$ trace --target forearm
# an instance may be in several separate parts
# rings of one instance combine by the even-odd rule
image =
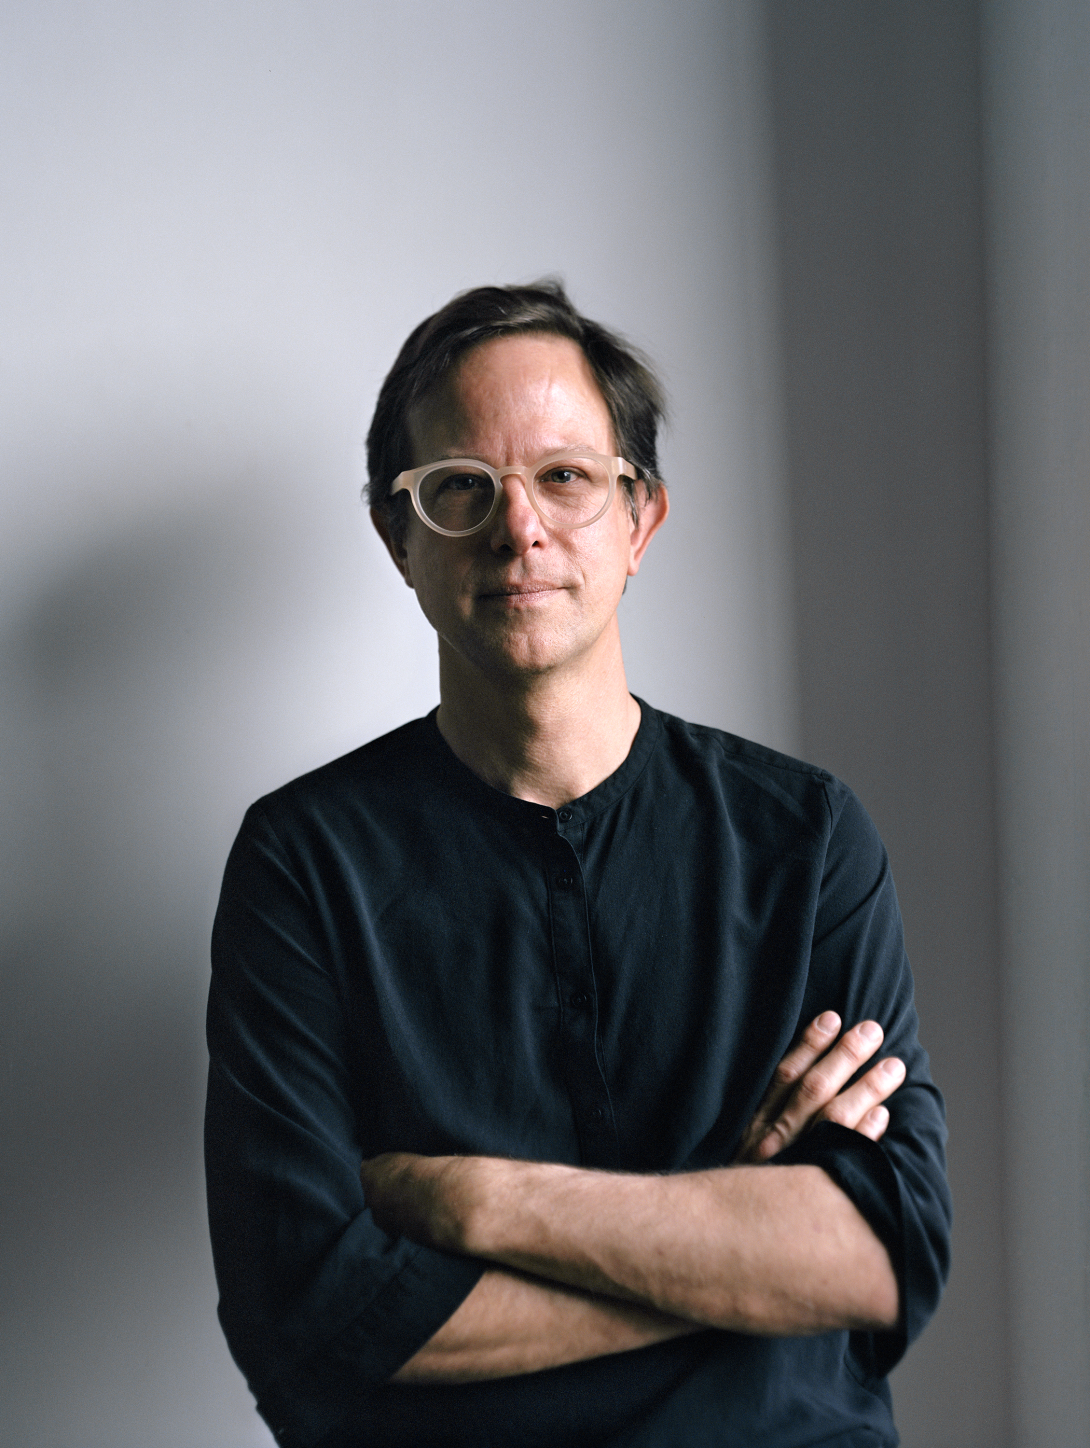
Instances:
[[[665,1177],[609,1174],[554,1165],[500,1162],[497,1171],[487,1171],[488,1187],[465,1217],[464,1251],[593,1292],[617,1295],[702,1325],[752,1333],[794,1335],[844,1328],[892,1328],[898,1313],[897,1285],[888,1254],[848,1197],[817,1166],[739,1167]]]
[[[368,1205],[384,1229],[445,1250],[470,1255],[532,1274],[540,1293],[541,1279],[653,1309],[695,1325],[774,1335],[799,1335],[841,1328],[881,1329],[896,1326],[899,1310],[898,1287],[887,1251],[847,1196],[818,1167],[741,1165],[673,1176],[611,1174],[557,1165],[478,1157],[430,1157],[394,1152],[361,1163],[361,1179]],[[741,1143],[739,1162],[764,1162],[817,1120],[828,1119],[877,1141],[889,1122],[884,1103],[905,1077],[899,1060],[882,1061],[849,1085],[849,1080],[876,1051],[883,1034],[875,1022],[862,1022],[832,1043],[841,1023],[835,1012],[816,1017],[781,1063]],[[422,1353],[440,1352],[448,1342],[459,1351],[457,1313]],[[466,1324],[486,1298],[484,1289],[464,1305]]]
[[[444,1383],[482,1380],[538,1371],[581,1360],[637,1348],[698,1330],[696,1326],[648,1308],[499,1268],[487,1271],[455,1313],[394,1376],[394,1383]]]
[[[842,1328],[878,1329],[895,1325],[899,1294],[888,1254],[856,1207],[820,1168],[809,1166],[742,1166],[669,1176],[615,1174],[556,1165],[474,1157],[429,1158],[392,1156],[364,1164],[364,1178],[372,1209],[410,1237],[588,1291],[631,1301],[701,1325],[769,1335],[798,1335]]]

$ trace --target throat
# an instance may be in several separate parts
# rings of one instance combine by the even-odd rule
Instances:
[[[523,679],[517,689],[510,680],[482,682],[478,675],[471,688],[459,688],[456,676],[460,670],[443,669],[441,656],[441,702],[437,717],[438,729],[456,757],[490,786],[521,799],[556,808],[589,792],[618,769],[628,755],[640,723],[640,707],[628,692],[622,666],[619,678],[606,679],[598,669],[594,689],[579,688],[577,680],[551,678]]]

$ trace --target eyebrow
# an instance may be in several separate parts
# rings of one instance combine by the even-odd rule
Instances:
[[[597,456],[608,456],[600,453],[596,449],[582,443],[567,445],[547,451],[533,461],[539,461],[543,458],[558,457],[569,453],[577,455],[587,454]],[[461,460],[477,462],[490,467],[494,466],[481,457],[460,451],[451,451],[432,459],[436,462]],[[507,463],[502,466],[513,466]]]

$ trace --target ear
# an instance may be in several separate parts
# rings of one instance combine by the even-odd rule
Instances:
[[[411,577],[408,556],[402,539],[391,530],[389,517],[385,512],[372,507],[370,511],[371,520],[405,582],[410,588],[414,587]]]
[[[627,571],[629,576],[635,576],[638,571],[643,554],[651,539],[666,520],[669,510],[669,500],[666,486],[661,483],[656,493],[652,498],[645,497],[639,508],[637,521],[632,526],[630,534],[630,557]]]

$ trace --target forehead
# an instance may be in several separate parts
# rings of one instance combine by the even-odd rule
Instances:
[[[582,349],[570,338],[532,333],[490,340],[465,353],[437,389],[409,413],[409,431],[418,464],[460,452],[499,464],[524,460],[514,454],[540,455],[578,444],[606,453],[614,451],[610,413]]]

